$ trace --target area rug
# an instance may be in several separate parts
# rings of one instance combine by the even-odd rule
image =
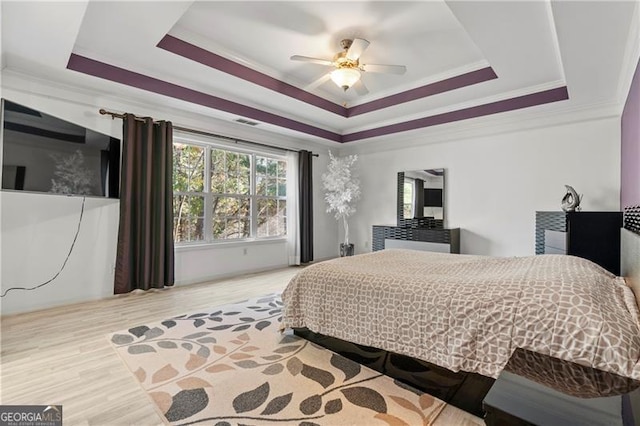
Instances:
[[[157,323],[137,326],[108,336],[115,349],[169,424],[183,425],[200,424],[223,426],[232,424],[247,425],[278,424],[307,426],[318,425],[430,425],[447,404],[430,395],[423,393],[294,335],[279,332],[282,302],[278,293],[266,296],[216,308],[209,311],[182,315]]]

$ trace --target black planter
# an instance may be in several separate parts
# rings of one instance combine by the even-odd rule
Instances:
[[[340,257],[351,256],[355,255],[354,254],[354,245],[353,243],[347,244],[341,243],[340,246]]]

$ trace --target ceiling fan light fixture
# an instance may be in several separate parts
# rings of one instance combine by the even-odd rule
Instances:
[[[339,87],[340,87],[345,91],[347,90],[360,79],[361,74],[357,69],[353,68],[338,68],[330,73],[332,81]]]

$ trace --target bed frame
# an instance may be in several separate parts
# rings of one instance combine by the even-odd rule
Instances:
[[[621,233],[621,276],[625,277],[626,282],[632,289],[636,298],[636,302],[640,308],[640,233],[637,233],[628,229],[622,228]]]
[[[316,333],[304,328],[293,329],[297,335],[395,379],[437,397],[450,404],[479,417],[484,417],[483,400],[495,380],[479,374],[461,371],[457,373],[428,362],[376,348],[364,346]],[[621,229],[621,276],[625,277],[628,285],[633,289],[638,306],[640,306],[640,231],[631,226]],[[625,226],[640,217],[640,209],[629,222],[625,211]]]
[[[430,394],[448,403],[480,417],[484,416],[482,401],[496,379],[465,371],[455,372],[425,361],[380,349],[361,345],[313,332],[305,328],[295,328],[294,333],[299,336],[352,360],[395,379],[398,383],[403,383]]]

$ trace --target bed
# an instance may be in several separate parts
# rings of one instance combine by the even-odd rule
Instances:
[[[393,249],[323,262],[307,267],[293,278],[282,295],[285,305],[282,327],[293,329],[302,336],[387,372],[390,367],[408,363],[412,370],[399,378],[475,414],[482,414],[481,400],[516,348],[520,348],[631,378],[640,379],[640,331],[638,304],[629,285],[633,280],[615,276],[588,260],[566,255],[550,255],[505,258],[421,252],[411,250]],[[623,259],[626,254],[633,271],[638,260],[638,236],[623,229]],[[469,403],[469,394],[476,398]]]

